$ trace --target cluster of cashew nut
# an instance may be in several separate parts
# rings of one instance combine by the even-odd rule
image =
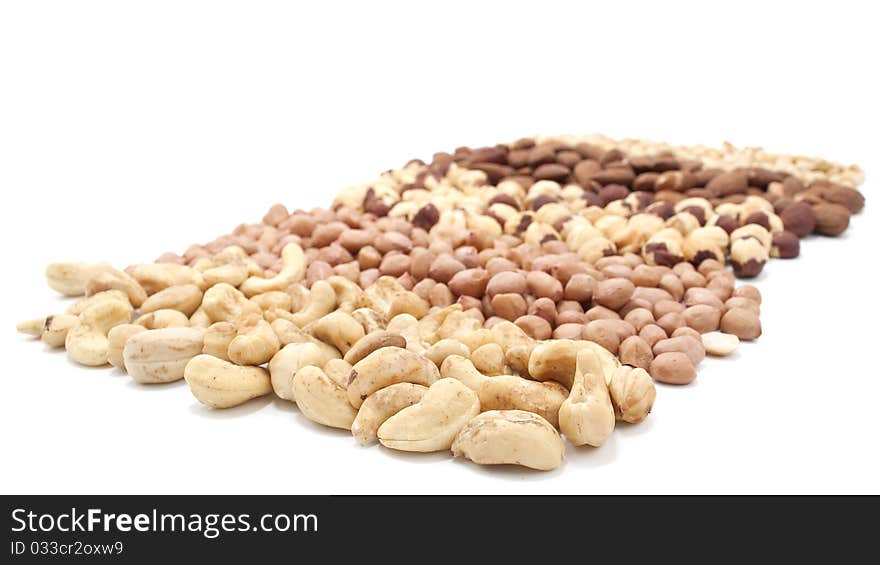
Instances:
[[[432,309],[427,301],[386,275],[364,289],[343,276],[331,276],[304,287],[306,260],[297,243],[284,247],[281,271],[267,278],[240,248],[230,247],[191,266],[172,264],[135,265],[121,272],[106,264],[52,264],[46,271],[51,286],[69,296],[83,296],[64,313],[19,324],[19,331],[37,336],[50,347],[65,347],[72,361],[91,366],[111,364],[144,385],[185,380],[196,399],[213,408],[228,408],[271,393],[296,404],[303,415],[322,425],[349,430],[363,446],[377,441],[388,448],[406,451],[448,451],[481,464],[516,464],[543,470],[556,468],[563,459],[562,433],[575,445],[601,446],[613,429],[616,419],[634,423],[643,420],[652,409],[655,393],[653,382],[644,370],[622,366],[614,355],[594,342],[582,340],[536,340],[510,321],[483,328],[483,320],[456,304]]]

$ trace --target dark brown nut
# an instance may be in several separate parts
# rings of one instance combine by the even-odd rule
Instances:
[[[696,371],[688,356],[680,352],[665,352],[655,357],[650,365],[649,372],[651,376],[655,381],[668,384],[683,385],[688,384],[694,380],[696,376]]]
[[[616,354],[620,344],[620,340],[617,332],[613,325],[609,323],[612,320],[604,320],[600,319],[591,321],[583,327],[582,338],[598,344],[612,353]]]
[[[333,269],[329,263],[322,261],[314,261],[309,264],[306,273],[306,283],[310,288],[317,280],[325,280],[334,274]]]
[[[503,271],[496,274],[489,279],[486,289],[487,294],[492,297],[498,294],[512,293],[522,295],[526,292],[527,288],[526,279],[521,273],[509,271]]]
[[[813,232],[816,226],[816,216],[812,206],[805,202],[794,202],[789,205],[780,213],[780,217],[786,230],[790,231],[799,237],[803,237]]]
[[[567,311],[558,313],[555,321],[557,325],[568,324],[572,323],[575,324],[585,324],[589,321],[586,316],[585,313],[573,311]]]
[[[590,182],[593,178],[593,176],[602,169],[598,161],[591,159],[585,159],[574,166],[573,171],[576,182],[582,186],[589,186]]]
[[[740,227],[740,223],[737,218],[729,215],[719,215],[715,220],[715,225],[723,229],[729,234],[735,230]]]
[[[625,185],[613,183],[615,184],[608,184],[604,186],[598,191],[598,195],[603,205],[604,206],[613,201],[625,199],[630,193],[630,191]]]
[[[666,191],[682,192],[694,186],[695,180],[693,176],[685,172],[676,170],[662,172],[658,176],[654,184],[654,188],[655,192]]]
[[[768,250],[764,247],[758,239],[751,237],[734,240],[730,248],[730,262],[735,272],[736,276],[743,278],[752,278],[758,276],[769,258]]]
[[[514,323],[519,327],[527,334],[534,339],[539,340],[544,340],[549,339],[552,335],[552,328],[550,323],[542,317],[531,315],[525,315],[516,319]]]
[[[530,293],[537,298],[548,298],[555,303],[563,298],[564,290],[562,284],[554,277],[544,272],[538,271],[530,271],[526,277],[526,281],[527,287]]]
[[[738,287],[733,291],[732,296],[737,297],[742,297],[750,299],[760,306],[762,302],[762,295],[758,288],[752,285],[745,284]]]
[[[437,257],[433,252],[425,248],[419,247],[413,249],[412,253],[410,254],[411,262],[410,272],[416,280],[427,278],[431,265]]]
[[[656,325],[660,326],[669,336],[676,329],[686,325],[683,314],[679,313],[671,312],[657,318]]]
[[[757,211],[752,213],[743,221],[743,225],[750,224],[756,224],[761,226],[770,231],[770,222],[769,218],[766,213],[761,211]]]
[[[655,266],[643,265],[639,265],[633,269],[631,280],[636,286],[649,287],[654,287],[658,286],[664,273],[662,269]]]
[[[310,242],[311,246],[319,248],[324,247],[335,241],[342,233],[349,229],[347,225],[342,222],[335,221],[328,223],[319,225],[315,227],[311,235]]]
[[[410,256],[395,252],[387,254],[383,259],[379,267],[379,270],[382,275],[386,275],[398,277],[408,272],[411,264]]]
[[[687,290],[684,297],[684,305],[689,307],[701,304],[710,306],[720,310],[723,306],[723,301],[719,299],[717,295],[710,290],[703,288],[694,287]]]
[[[566,149],[556,153],[556,160],[561,164],[565,165],[569,167],[573,167],[582,160],[581,155],[575,151]]]
[[[633,326],[638,333],[645,325],[652,324],[656,321],[652,312],[652,311],[645,308],[635,308],[626,314],[624,320]]]
[[[762,332],[760,320],[757,314],[750,310],[743,308],[732,308],[725,313],[721,320],[720,328],[722,332],[735,335],[742,340],[753,340],[759,337]]]
[[[499,316],[509,321],[513,321],[527,314],[527,304],[525,299],[522,294],[514,293],[501,293],[493,296],[491,300],[491,305],[495,315]]]
[[[378,268],[371,268],[362,271],[359,277],[358,282],[359,286],[363,289],[367,288],[371,285],[379,278],[380,274]]]
[[[823,197],[828,202],[845,206],[851,213],[857,213],[861,211],[864,206],[865,200],[864,196],[856,189],[840,185],[831,185],[825,192]]]
[[[627,166],[615,166],[603,169],[594,173],[591,180],[599,183],[603,185],[614,184],[626,185],[627,186],[631,184],[635,178],[635,174],[631,167]]]
[[[823,203],[813,206],[816,217],[816,226],[815,231],[820,234],[830,236],[837,236],[844,232],[848,227],[850,219],[850,213],[847,208],[838,204]]]
[[[710,180],[706,185],[706,189],[713,197],[722,198],[734,194],[746,193],[748,186],[748,182],[747,175],[740,171],[731,171],[719,174]]]
[[[717,330],[720,323],[721,313],[721,309],[716,307],[703,304],[696,304],[685,309],[682,315],[688,327],[692,328],[700,333],[705,333]]]
[[[584,314],[587,321],[612,319],[613,320],[620,319],[620,315],[615,311],[601,305],[597,305],[588,309]]]
[[[653,345],[659,341],[668,337],[668,334],[659,326],[655,324],[648,324],[639,331],[639,337],[646,341],[649,346],[653,347]]]
[[[593,297],[594,293],[597,288],[597,282],[592,276],[578,272],[570,277],[564,289],[564,299],[570,301],[575,301],[582,304],[589,304]]]
[[[654,356],[650,345],[645,340],[638,336],[630,336],[620,343],[618,353],[621,363],[648,370],[652,361]]]
[[[700,339],[696,339],[690,336],[681,336],[677,337],[672,337],[658,342],[651,348],[655,357],[667,352],[677,352],[684,353],[695,367],[705,358],[705,350]]]
[[[514,168],[504,165],[488,162],[477,162],[471,164],[469,168],[482,171],[486,174],[489,183],[496,184],[502,179],[515,173],[516,172]]]
[[[534,171],[532,175],[535,179],[542,180],[550,180],[558,182],[564,182],[570,174],[570,169],[564,165],[555,163],[547,163],[537,167]]]
[[[684,289],[687,289],[695,287],[704,287],[707,283],[705,277],[698,272],[694,271],[690,271],[685,273],[684,273],[679,277]]]
[[[528,155],[527,164],[532,167],[538,167],[545,164],[556,162],[555,150],[552,146],[545,144],[540,144],[531,149]]]
[[[529,306],[528,313],[529,315],[538,316],[546,320],[551,324],[556,323],[557,311],[555,302],[549,298],[542,297],[537,299]]]
[[[381,263],[382,257],[380,253],[376,249],[371,246],[367,246],[360,249],[358,253],[357,260],[361,270],[365,270],[378,267]]]
[[[451,280],[454,275],[459,272],[465,270],[465,265],[448,254],[441,254],[432,262],[428,272],[428,276],[438,282],[445,283]]]
[[[485,269],[479,268],[472,268],[457,272],[449,281],[448,285],[451,291],[457,295],[464,295],[477,298],[481,298],[485,292],[489,277],[488,273]]]
[[[620,308],[631,299],[635,290],[635,286],[630,280],[623,278],[615,278],[598,282],[593,293],[593,301],[612,310],[616,310]]]
[[[455,298],[453,294],[444,283],[437,282],[430,290],[428,300],[432,306],[443,307],[449,306],[455,302]]]
[[[662,276],[659,284],[659,288],[667,292],[676,300],[680,300],[684,294],[685,290],[684,285],[679,277],[673,273],[667,273]]]
[[[749,310],[757,316],[760,316],[760,305],[753,299],[743,296],[734,296],[725,301],[724,306],[724,310],[725,312],[735,308],[741,308]]]
[[[780,232],[773,233],[772,238],[771,256],[786,259],[791,258],[795,258],[799,256],[799,237],[790,231],[785,230]]]
[[[677,301],[673,300],[660,300],[653,305],[652,313],[655,319],[659,319],[669,313],[683,313],[685,309],[685,306]]]
[[[688,336],[693,338],[697,340],[702,343],[701,333],[687,326],[683,326],[677,329],[669,336],[674,338],[675,337]]]
[[[369,230],[361,229],[350,229],[341,233],[337,241],[341,246],[350,252],[354,253],[371,244],[376,237],[375,233]]]
[[[569,323],[561,324],[556,327],[552,334],[552,339],[564,339],[577,340],[581,339],[582,333],[584,328],[583,324]]]

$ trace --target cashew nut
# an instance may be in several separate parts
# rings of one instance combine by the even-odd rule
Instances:
[[[79,324],[79,317],[68,314],[60,314],[47,317],[45,323],[41,336],[41,341],[47,345],[54,348],[59,348],[65,345],[67,335],[70,330]]]
[[[446,338],[438,341],[432,345],[424,352],[424,356],[430,360],[439,368],[447,357],[454,355],[466,358],[470,357],[470,350],[458,340]]]
[[[189,327],[190,323],[189,318],[184,314],[176,310],[168,309],[162,309],[139,316],[133,323],[141,325],[150,330],[167,328],[172,327]]]
[[[315,344],[307,342],[305,343],[292,343],[285,346],[271,359],[268,366],[271,377],[271,384],[277,396],[283,399],[290,400],[294,399],[292,388],[292,379],[296,372],[304,366],[311,365],[322,367],[327,363],[328,359],[323,351]]]
[[[360,340],[365,336],[363,326],[347,313],[335,311],[309,324],[304,330],[323,342],[330,343],[344,355]]]
[[[200,307],[190,316],[189,321],[190,326],[198,328],[207,329],[213,322],[204,310],[204,309]]]
[[[238,335],[238,331],[234,324],[230,322],[217,322],[208,327],[205,332],[203,338],[203,346],[202,353],[210,355],[224,360],[229,361],[228,354],[229,346],[233,339]]]
[[[538,414],[555,428],[559,425],[558,413],[561,406],[570,393],[565,387],[554,381],[539,382],[529,380],[513,375],[498,375],[484,380],[478,392],[482,410],[522,410]]]
[[[337,309],[343,312],[350,313],[357,309],[357,305],[361,302],[363,295],[363,289],[350,279],[337,275],[326,278],[326,282],[333,288],[336,297]]]
[[[611,382],[608,387],[616,418],[631,423],[638,423],[644,420],[651,411],[656,395],[656,391],[653,380],[646,370],[639,368],[635,368],[628,366],[621,366],[614,371]]]
[[[557,430],[546,420],[537,414],[521,410],[489,410],[471,419],[461,430],[452,445],[452,452],[455,457],[465,457],[476,463],[485,465],[502,464],[515,464],[538,470],[551,470],[556,468],[563,462],[564,444]]]
[[[88,297],[77,300],[68,307],[65,313],[77,316],[90,307],[103,301],[113,299],[125,302],[128,302],[127,294],[119,290],[108,290],[100,292]]]
[[[615,423],[615,415],[603,370],[602,363],[596,352],[590,348],[584,348],[577,351],[574,381],[568,398],[563,402],[558,414],[560,429],[574,445],[590,445],[596,447],[601,446],[613,431]]]
[[[238,288],[248,277],[249,273],[247,266],[243,263],[228,263],[207,269],[202,273],[206,286],[210,287],[220,283],[225,283]]]
[[[107,269],[97,273],[86,282],[84,289],[86,296],[91,296],[100,292],[108,290],[118,290],[123,292],[127,295],[130,302],[136,308],[140,307],[147,298],[146,292],[136,280],[125,272],[114,269]]]
[[[350,430],[357,413],[348,401],[345,388],[340,386],[325,374],[321,368],[314,366],[305,366],[294,373],[292,381],[292,390],[295,402],[303,414],[311,420],[326,426]]]
[[[268,292],[256,295],[250,298],[250,301],[257,305],[261,311],[273,310],[278,309],[285,311],[290,311],[292,306],[292,300],[291,295],[286,292],[278,291],[270,291]]]
[[[335,358],[327,361],[323,368],[324,373],[339,386],[347,390],[348,381],[353,365],[343,359]]]
[[[381,444],[389,448],[406,451],[425,452],[439,451],[450,449],[456,436],[470,420],[479,414],[480,408],[479,398],[476,393],[456,379],[447,378],[436,381],[432,384],[419,402],[400,411],[386,420],[378,429],[377,435]]]
[[[79,323],[68,330],[65,340],[65,347],[70,358],[80,364],[90,366],[100,366],[108,363],[109,344],[107,337],[108,331],[117,325],[130,322],[134,310],[128,301],[127,297],[123,300],[111,295],[106,295],[106,298],[88,306],[79,316]]]
[[[148,295],[152,295],[166,288],[179,285],[194,284],[201,288],[205,288],[204,278],[199,271],[189,266],[172,263],[152,263],[129,266],[124,271],[137,281]]]
[[[204,294],[201,306],[212,322],[229,321],[234,321],[247,314],[260,314],[261,312],[258,306],[247,299],[244,294],[229,284],[220,283],[208,289]]]
[[[45,272],[48,284],[52,289],[66,296],[80,296],[86,293],[86,285],[89,280],[100,272],[113,269],[111,265],[103,262],[97,263],[72,263],[53,263],[48,265]]]
[[[272,388],[268,372],[264,368],[240,366],[205,354],[200,354],[190,360],[184,371],[184,377],[194,396],[202,403],[214,408],[227,408],[239,405],[251,399],[271,393]]]
[[[389,320],[383,315],[375,311],[368,308],[358,308],[351,312],[352,317],[360,323],[364,327],[364,331],[368,334],[378,330],[382,330],[386,329]]]
[[[465,357],[457,355],[451,355],[445,358],[440,368],[440,376],[443,378],[454,378],[460,381],[473,391],[479,392],[484,383],[492,378],[485,375],[478,371],[470,360]]]
[[[284,290],[293,284],[303,279],[306,271],[306,258],[301,247],[295,243],[288,243],[282,250],[281,256],[282,268],[278,274],[271,278],[252,276],[245,280],[240,287],[242,292],[248,297],[274,290]]]
[[[17,324],[16,329],[19,333],[23,333],[35,337],[40,337],[47,322],[47,317],[38,318],[24,321]]]
[[[108,360],[111,365],[119,369],[125,370],[124,359],[124,348],[129,338],[136,334],[148,331],[145,327],[137,324],[121,324],[111,329],[108,333]]]
[[[353,365],[374,351],[383,347],[394,346],[392,347],[406,348],[406,341],[402,336],[390,333],[384,330],[376,330],[366,335],[347,351],[344,357],[345,361]]]
[[[240,365],[261,365],[269,361],[280,350],[280,341],[270,325],[263,319],[255,316],[241,321],[239,328],[238,335],[230,342],[227,354],[230,361]]]
[[[317,320],[333,311],[336,305],[336,295],[331,285],[325,281],[319,280],[314,283],[311,288],[308,301],[305,308],[291,315],[290,321],[302,328],[314,321]]]
[[[179,311],[189,318],[199,307],[202,301],[203,294],[200,288],[193,284],[187,284],[185,285],[177,285],[168,287],[152,295],[144,301],[140,309],[142,314],[153,312],[162,309],[170,309]]]
[[[288,320],[281,318],[275,320],[270,324],[278,337],[282,346],[294,343],[312,343],[319,347],[327,359],[340,358],[341,354],[335,347],[320,340],[302,330],[297,326]]]
[[[372,394],[363,402],[351,426],[352,434],[361,445],[368,445],[378,440],[377,433],[380,426],[389,418],[403,409],[413,405],[421,400],[428,388],[419,384],[409,383],[397,383],[379,390]]]
[[[495,375],[501,374],[504,370],[505,366],[505,355],[502,346],[496,343],[487,343],[474,350],[470,356],[471,361],[478,370],[484,374]]]
[[[405,339],[407,349],[417,353],[425,352],[425,347],[420,336],[419,324],[422,322],[409,314],[399,314],[389,321],[386,328],[388,332],[399,335]]]
[[[194,328],[163,328],[165,329],[149,330],[131,335],[125,344],[123,354],[125,368],[135,381],[144,384],[167,383],[183,378],[186,365],[193,358],[201,353],[203,345],[203,330]]]
[[[374,351],[353,366],[348,385],[348,398],[354,408],[359,408],[369,395],[384,387],[401,382],[408,382],[430,386],[439,378],[439,372],[436,366],[427,359],[409,350],[396,347],[385,347]]]
[[[613,372],[620,364],[616,357],[598,344],[584,340],[557,339],[538,343],[532,351],[529,360],[528,371],[531,377],[538,381],[555,380],[570,389],[574,379],[578,352],[584,349],[589,349],[596,353],[603,368],[606,380],[610,381]]]

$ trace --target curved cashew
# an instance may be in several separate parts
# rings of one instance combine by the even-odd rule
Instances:
[[[85,285],[84,290],[86,296],[91,296],[100,292],[108,290],[118,290],[123,292],[127,295],[130,302],[136,308],[140,307],[147,298],[146,292],[136,280],[125,272],[110,268],[97,273],[88,280]]]
[[[203,308],[199,307],[189,318],[189,323],[191,327],[206,329],[213,323],[212,321]]]
[[[351,426],[352,434],[361,445],[368,445],[378,440],[377,432],[380,426],[389,418],[403,409],[419,402],[423,397],[428,388],[419,384],[409,383],[396,383],[377,391],[369,396],[361,406]]]
[[[508,321],[502,321],[491,328],[494,343],[500,344],[506,355],[510,348],[518,345],[527,347],[529,351],[534,347],[536,342],[517,325]]]
[[[243,321],[239,327],[238,335],[230,342],[227,353],[229,360],[238,365],[261,365],[271,360],[280,349],[280,341],[268,322],[261,318],[254,317]]]
[[[70,330],[79,324],[79,317],[68,314],[62,314],[46,317],[45,326],[41,334],[41,341],[47,345],[54,348],[59,348],[65,345],[67,335]]]
[[[261,311],[274,310],[279,309],[283,311],[291,311],[292,303],[291,295],[286,292],[280,291],[271,291],[260,294],[250,297],[250,301],[258,306]]]
[[[252,276],[245,280],[240,287],[242,292],[248,297],[274,290],[284,290],[293,284],[303,279],[306,271],[306,258],[301,247],[295,243],[288,243],[282,250],[281,258],[282,264],[282,269],[277,275],[271,278]]]
[[[608,351],[597,344],[586,340],[578,340],[558,339],[538,343],[533,350],[529,358],[528,371],[532,378],[539,381],[554,380],[571,389],[574,379],[578,352],[584,349],[589,349],[597,355],[603,368],[606,381],[610,381],[613,372],[620,364],[616,357]]]
[[[389,418],[379,427],[377,435],[381,444],[389,448],[406,451],[427,452],[446,450],[450,448],[455,438],[467,422],[479,414],[480,404],[476,393],[456,379],[447,378],[439,380],[432,384],[418,403],[403,409]]]
[[[337,309],[343,312],[350,313],[354,311],[363,298],[363,289],[350,279],[337,275],[326,278],[326,282],[333,288],[336,297]]]
[[[323,368],[324,373],[339,386],[346,390],[348,383],[348,381],[353,365],[343,359],[334,358],[327,361]]]
[[[406,313],[412,315],[418,319],[423,318],[428,313],[430,306],[428,302],[413,292],[409,291],[404,291],[392,298],[387,310],[386,315],[390,318],[402,313]]]
[[[146,299],[140,309],[141,313],[147,313],[162,309],[171,309],[179,311],[188,317],[192,315],[199,307],[202,301],[203,294],[200,288],[193,284],[188,284],[184,285],[177,285],[166,288],[152,295]]]
[[[538,414],[555,428],[559,425],[559,409],[570,393],[565,387],[554,381],[539,382],[529,380],[513,375],[499,375],[485,379],[478,392],[482,410],[519,410]]]
[[[408,291],[393,277],[385,275],[380,277],[364,291],[356,306],[359,308],[365,307],[376,311],[390,318],[394,317],[389,312],[393,300],[398,296]]]
[[[207,269],[202,273],[206,286],[210,287],[220,283],[225,283],[238,288],[248,277],[249,273],[247,266],[243,263],[228,263]]]
[[[90,366],[99,366],[107,364],[108,360],[109,346],[107,335],[110,329],[117,325],[130,322],[133,310],[127,299],[122,300],[109,295],[106,299],[90,305],[79,315],[79,323],[69,329],[65,338],[65,347],[70,358],[80,364]]]
[[[190,323],[189,318],[184,314],[176,310],[168,309],[162,309],[139,316],[133,323],[143,326],[149,330],[173,327],[189,327]]]
[[[401,382],[408,382],[430,386],[440,377],[437,367],[427,359],[409,350],[395,347],[386,347],[374,351],[353,366],[348,385],[348,398],[354,408],[359,408],[369,395],[384,387]]]
[[[615,423],[615,415],[599,356],[590,348],[578,350],[576,360],[576,371],[570,395],[563,403],[559,411],[559,419],[560,429],[574,445],[590,445],[596,447],[601,446],[613,431]]]
[[[531,412],[519,410],[492,410],[483,413],[470,420],[459,433],[452,445],[452,452],[455,457],[465,457],[476,463],[485,465],[500,464],[515,464],[538,470],[551,470],[556,468],[563,462],[564,444],[558,432],[550,423],[540,416]]]
[[[125,271],[138,282],[149,296],[169,287],[188,284],[195,284],[201,288],[205,288],[204,278],[199,271],[189,266],[172,263],[152,263],[129,266]]]
[[[449,355],[442,363],[440,370],[440,376],[443,378],[454,378],[460,381],[473,391],[479,392],[484,383],[492,378],[485,375],[478,371],[470,360],[465,357],[457,355]]]
[[[19,333],[23,333],[35,337],[40,337],[46,324],[48,318],[44,317],[24,321],[17,324],[16,329]]]
[[[121,324],[111,329],[108,333],[108,360],[111,365],[124,371],[126,370],[124,363],[124,348],[129,338],[136,334],[148,331],[145,327],[137,324]]]
[[[203,337],[203,346],[202,353],[224,360],[229,361],[228,354],[229,346],[233,339],[238,335],[238,331],[234,324],[230,322],[218,322],[209,326],[206,330]]]
[[[616,418],[631,423],[638,423],[644,420],[651,411],[656,395],[656,391],[653,379],[644,369],[625,366],[620,366],[613,374],[609,389],[610,395]]]
[[[383,315],[375,311],[368,308],[358,308],[351,312],[352,317],[360,323],[364,327],[364,331],[368,334],[378,330],[382,330],[386,329],[389,320]]]
[[[438,341],[432,345],[424,352],[424,356],[433,362],[440,369],[445,359],[452,355],[454,355],[466,358],[470,357],[470,350],[462,343],[458,340],[447,338]]]
[[[293,314],[289,320],[301,328],[316,320],[317,320],[333,311],[336,305],[336,294],[331,285],[325,281],[319,280],[314,283],[311,288],[308,301],[305,308]]]
[[[247,314],[260,314],[261,311],[258,306],[247,299],[244,294],[229,284],[220,283],[210,288],[204,293],[201,306],[212,322],[229,321],[234,321]]]
[[[205,354],[200,354],[190,360],[184,371],[184,377],[193,395],[202,403],[214,408],[227,408],[239,405],[251,399],[271,393],[272,389],[268,372],[264,368],[240,366]]]
[[[326,359],[340,358],[341,354],[335,347],[320,340],[302,330],[292,322],[286,319],[278,318],[271,322],[271,327],[278,337],[282,346],[294,343],[312,343],[320,348]]]
[[[190,360],[201,353],[203,345],[203,330],[192,328],[166,328],[151,330],[131,335],[125,344],[123,354],[125,368],[135,381],[144,384],[167,383],[183,378],[185,368]]]
[[[421,321],[409,314],[399,314],[389,321],[386,328],[388,332],[399,335],[405,339],[407,349],[417,353],[425,352],[425,347],[420,336],[419,325]]]
[[[118,300],[124,302],[128,302],[127,294],[119,290],[108,290],[100,292],[88,297],[77,300],[67,308],[66,313],[77,316],[93,305],[109,300]]]
[[[283,399],[290,400],[294,399],[292,388],[292,379],[296,372],[304,366],[313,365],[322,368],[329,360],[321,349],[315,344],[307,342],[305,343],[291,343],[282,348],[271,360],[268,366],[271,377],[271,384],[277,396]]]
[[[48,265],[45,272],[48,284],[52,289],[66,296],[80,296],[85,294],[86,284],[93,277],[101,272],[114,269],[109,263],[102,262],[98,263],[84,263],[70,262],[68,263],[53,263]]]
[[[335,311],[309,324],[304,330],[323,342],[330,343],[344,355],[360,340],[365,336],[363,326],[347,313]]]
[[[506,350],[505,357],[506,366],[510,368],[515,373],[524,376],[530,377],[529,368],[529,361],[534,345],[513,345]]]
[[[314,366],[305,366],[295,373],[292,380],[292,390],[295,402],[303,414],[311,420],[326,426],[350,430],[357,413],[348,401],[345,388],[340,386],[325,374],[321,368]]]
[[[474,351],[483,345],[490,343],[494,343],[494,337],[490,329],[485,328],[481,328],[460,338],[460,340],[470,351]]]
[[[374,351],[383,347],[387,347],[391,346],[401,348],[406,348],[406,340],[401,336],[382,330],[378,330],[368,334],[360,340],[346,352],[344,360],[352,365],[355,364]]]
[[[480,372],[491,375],[497,375],[502,373],[505,368],[505,356],[503,348],[498,343],[488,343],[479,347],[471,353],[470,358],[474,365]]]

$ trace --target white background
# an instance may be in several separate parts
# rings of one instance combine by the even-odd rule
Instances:
[[[515,493],[880,492],[878,403],[876,253],[880,212],[873,196],[877,163],[877,20],[868,2],[691,4],[602,2],[477,3],[175,2],[4,2],[0,11],[0,187],[4,246],[0,418],[2,493]],[[772,262],[757,283],[764,294],[764,336],[731,359],[704,361],[695,384],[682,388],[660,387],[654,413],[643,425],[620,428],[602,449],[568,449],[566,464],[551,474],[481,467],[440,454],[406,456],[379,447],[359,448],[348,434],[312,425],[292,405],[264,399],[224,412],[199,406],[184,384],[141,387],[119,372],[78,367],[13,331],[15,321],[63,310],[64,305],[44,284],[42,269],[50,261],[108,259],[121,267],[210,239],[245,221],[257,221],[274,201],[305,208],[328,204],[336,190],[437,150],[510,140],[527,134],[592,133],[718,144],[721,140],[860,163],[868,173],[868,205],[843,238],[805,240],[801,260]]]

